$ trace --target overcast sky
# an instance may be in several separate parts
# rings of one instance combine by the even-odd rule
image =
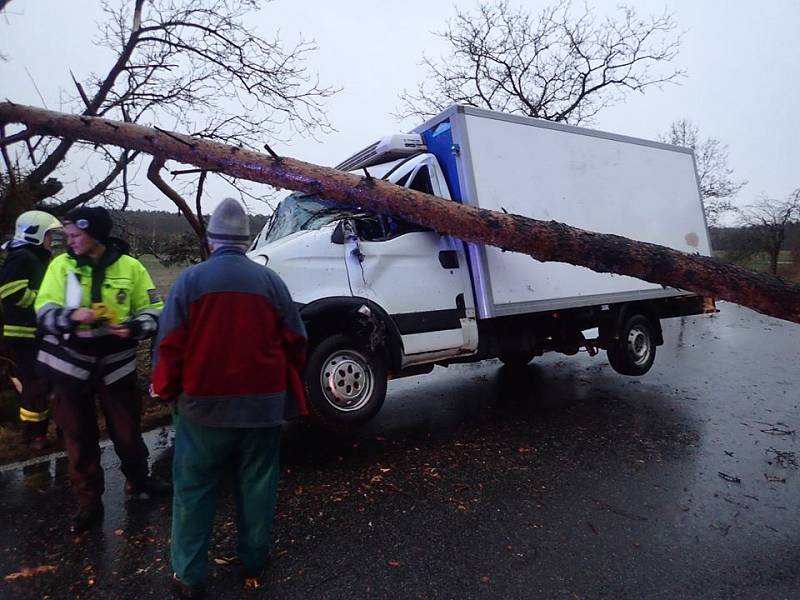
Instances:
[[[744,1],[740,0],[675,0],[671,2],[640,0],[633,3],[641,16],[671,11],[684,36],[676,66],[688,71],[680,86],[670,85],[628,97],[625,103],[602,111],[591,125],[598,129],[655,140],[675,119],[688,118],[699,126],[702,136],[715,136],[729,146],[730,164],[737,178],[750,181],[738,198],[745,205],[761,193],[783,198],[800,185],[800,121],[796,108],[800,102],[800,3],[795,0]],[[318,73],[322,83],[344,89],[326,104],[329,119],[337,131],[318,140],[299,138],[275,148],[279,153],[331,167],[383,134],[409,130],[416,122],[399,122],[391,115],[399,106],[398,93],[415,87],[424,74],[419,64],[423,52],[434,57],[447,50],[433,32],[442,30],[446,20],[454,14],[453,5],[468,9],[476,6],[474,1],[407,0],[390,2],[385,0],[274,0],[252,22],[264,36],[280,28],[282,38],[292,42],[300,32],[320,47],[307,63],[310,71]],[[108,57],[95,51],[91,43],[100,14],[96,0],[12,0],[0,22],[0,50],[9,60],[0,64],[1,96],[17,102],[42,105],[31,79],[35,80],[49,108],[58,109],[60,89],[72,93],[69,69],[84,80],[92,70],[102,72],[108,69]],[[615,14],[618,1],[587,0],[601,14]],[[546,3],[530,0],[519,2],[537,12]]]

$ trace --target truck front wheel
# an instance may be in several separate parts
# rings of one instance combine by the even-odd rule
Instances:
[[[648,317],[640,314],[634,314],[627,319],[613,341],[609,345],[607,349],[608,360],[614,370],[623,375],[640,376],[648,372],[652,366],[656,356],[656,333],[652,323]]]
[[[367,351],[347,335],[337,334],[323,340],[311,352],[305,369],[305,383],[311,412],[318,422],[332,429],[339,429],[362,424],[374,417],[382,406],[386,395],[387,377],[386,362],[382,354]]]

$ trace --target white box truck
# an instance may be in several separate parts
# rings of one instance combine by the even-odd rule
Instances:
[[[613,368],[624,375],[642,375],[650,369],[662,339],[660,319],[712,311],[700,296],[625,276],[605,274],[562,263],[543,263],[526,255],[462,241],[400,219],[334,203],[316,194],[293,193],[284,199],[254,241],[248,256],[275,270],[285,280],[306,324],[310,342],[305,378],[311,411],[323,423],[338,428],[363,423],[375,415],[384,401],[388,378],[432,371],[434,366],[496,358],[507,364],[523,365],[547,350],[575,355],[582,347],[592,354],[603,348]],[[408,134],[387,136],[344,161],[337,168],[383,178],[396,184],[472,206],[560,222],[583,229],[655,243],[689,253],[710,254],[710,246],[692,151],[680,147],[455,104]],[[597,332],[587,340],[584,331]]]

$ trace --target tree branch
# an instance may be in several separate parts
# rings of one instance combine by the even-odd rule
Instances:
[[[91,104],[84,90],[82,85],[76,79],[74,74],[70,69],[70,74],[73,81],[78,91],[80,96],[84,103],[86,109],[90,108]]]
[[[9,185],[11,187],[15,187],[17,182],[12,162],[8,153],[6,145],[1,145],[0,150],[8,173]],[[5,138],[5,125],[0,123],[0,139]]]
[[[208,254],[208,248],[203,227],[200,223],[183,197],[176,191],[169,186],[160,176],[160,170],[164,167],[165,159],[158,155],[155,155],[152,160],[148,169],[147,174],[148,179],[166,196],[176,205],[189,223],[196,235],[200,246],[200,254],[203,259],[207,258]],[[159,132],[159,136],[164,134]]]
[[[48,210],[57,216],[65,214],[71,210],[86,203],[105,191],[113,182],[131,161],[135,159],[139,153],[135,152],[129,155],[128,151],[124,150],[112,169],[104,178],[88,190],[56,206],[49,206]]]
[[[204,186],[205,181],[207,177],[208,171],[203,170],[200,175],[197,188],[195,201],[197,218],[202,232],[201,240],[206,243],[206,230],[202,210],[202,205],[201,203]]]
[[[5,137],[4,133],[0,133],[0,147],[5,148],[10,145],[22,141],[28,141],[34,134],[26,129],[22,131]]]

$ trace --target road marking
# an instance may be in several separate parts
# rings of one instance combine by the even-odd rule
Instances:
[[[60,451],[54,453],[3,465],[0,465],[0,474],[34,465],[42,464],[62,458],[66,457],[66,451]],[[164,426],[148,432],[144,432],[142,436],[146,437],[154,431],[157,435],[162,433],[166,429],[171,429],[171,426]],[[113,445],[113,443],[109,438],[100,442],[99,447],[103,449]]]

